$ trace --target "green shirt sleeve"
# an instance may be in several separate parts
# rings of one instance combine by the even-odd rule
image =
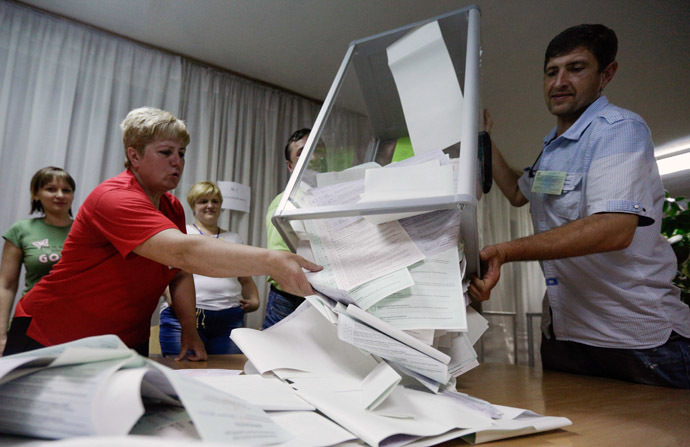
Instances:
[[[267,248],[273,250],[290,251],[290,250],[271,220],[272,217],[275,212],[282,197],[283,193],[276,196],[269,206],[267,211],[266,218],[267,242]]]
[[[10,242],[14,245],[21,249],[22,245],[20,233],[20,222],[16,222],[3,234],[3,238]]]
[[[267,243],[267,248],[271,250],[290,251],[290,250],[280,234],[273,224],[271,220],[272,217],[275,212],[282,197],[283,193],[279,193],[270,204],[267,210],[266,217]],[[274,279],[269,276],[267,279],[268,282],[280,289],[279,285]]]

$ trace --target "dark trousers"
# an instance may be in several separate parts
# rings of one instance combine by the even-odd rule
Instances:
[[[4,356],[40,349],[46,347],[27,335],[28,330],[32,319],[31,317],[17,317],[12,320],[10,329],[7,335],[7,341],[3,355]],[[149,356],[148,355],[149,350],[148,341],[134,348],[136,352],[145,357]]]
[[[13,319],[7,335],[7,340],[3,355],[4,356],[35,350],[45,347],[27,335],[27,332],[32,319],[31,317],[18,317]]]
[[[624,349],[595,347],[575,342],[556,340],[554,336],[548,338],[542,333],[541,353],[543,368],[571,373],[604,377],[643,384],[690,389],[690,339],[673,332],[667,342],[658,347],[647,349]]]

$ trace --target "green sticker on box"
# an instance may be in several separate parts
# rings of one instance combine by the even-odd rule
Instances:
[[[541,171],[541,170],[536,173],[532,186],[532,192],[559,195],[562,193],[567,173],[568,172],[556,171]]]

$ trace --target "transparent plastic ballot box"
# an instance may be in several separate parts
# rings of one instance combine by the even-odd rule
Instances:
[[[491,184],[490,149],[478,134],[479,116],[480,10],[475,5],[353,42],[349,46],[272,220],[291,250],[296,251],[300,237],[290,223],[302,220],[395,214],[454,209],[460,210],[460,239],[464,245],[464,254],[467,260],[466,277],[480,270],[477,219],[477,203],[479,191],[487,191]],[[317,186],[317,179],[328,173],[335,173],[374,162],[383,167],[413,153],[409,131],[394,77],[388,63],[387,48],[411,32],[433,22],[437,22],[450,57],[462,96],[462,113],[456,125],[461,129],[461,141],[442,149],[457,166],[457,181],[454,194],[420,198],[409,198],[363,203],[333,203],[318,205],[303,199],[310,189]]]

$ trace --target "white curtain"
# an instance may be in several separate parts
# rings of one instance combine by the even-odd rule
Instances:
[[[27,217],[30,206],[29,181],[35,171],[49,165],[64,167],[76,179],[75,212],[91,190],[104,180],[122,171],[124,158],[119,124],[129,110],[144,105],[166,109],[187,122],[192,139],[188,151],[186,168],[181,183],[173,193],[184,202],[189,186],[200,180],[229,180],[251,186],[252,200],[250,213],[225,213],[221,222],[240,234],[247,244],[265,246],[265,211],[272,198],[283,189],[288,179],[283,153],[286,138],[296,129],[311,126],[320,108],[320,104],[203,65],[13,3],[0,0],[0,186],[3,198],[0,228],[2,232],[17,220]],[[536,263],[504,266],[502,280],[485,309],[517,311],[520,334],[524,334],[524,311],[539,311],[538,303],[543,293],[543,281]],[[484,197],[479,206],[479,222],[484,244],[502,241],[529,234],[531,227],[526,209],[513,210],[497,190]],[[337,126],[321,136],[328,141],[331,131],[338,134],[337,141],[354,150],[344,152],[356,157],[354,148],[366,147],[367,124],[360,116],[338,112],[333,119]],[[265,278],[256,276],[263,307],[248,316],[249,327],[259,327],[263,318],[266,295]],[[499,330],[494,342],[507,357],[512,348],[512,330]],[[329,165],[347,164],[350,160],[329,160]]]
[[[240,234],[246,243],[265,247],[265,210],[274,196],[284,188],[288,177],[283,155],[284,142],[294,129],[311,126],[320,108],[320,104],[203,65],[13,3],[0,0],[0,184],[4,195],[0,225],[2,232],[18,219],[27,218],[30,207],[29,181],[34,172],[47,165],[63,166],[78,183],[73,211],[77,210],[90,191],[102,181],[122,172],[124,157],[119,124],[129,110],[141,106],[153,106],[168,110],[187,122],[192,138],[183,179],[174,194],[184,202],[189,186],[200,180],[227,180],[243,183],[253,189],[250,213],[233,213],[231,222],[227,210],[221,221]],[[248,316],[248,326],[259,327],[265,311],[263,307]],[[261,297],[266,298],[265,277],[256,277]],[[188,220],[192,214],[186,206]]]
[[[516,331],[513,331],[513,319],[509,316],[497,316],[487,315],[492,329],[482,338],[485,360],[500,361],[511,363],[515,362],[514,343],[514,333],[517,333],[518,359],[520,363],[527,363],[527,337],[526,312],[541,312],[541,303],[545,290],[545,285],[543,275],[537,262],[506,263],[502,268],[500,281],[492,292],[491,299],[483,303],[483,311],[515,312]],[[529,205],[519,208],[512,207],[495,184],[491,191],[478,202],[478,228],[480,228],[480,246],[484,246],[534,234],[529,214]],[[540,335],[535,333],[535,342],[540,341]]]

